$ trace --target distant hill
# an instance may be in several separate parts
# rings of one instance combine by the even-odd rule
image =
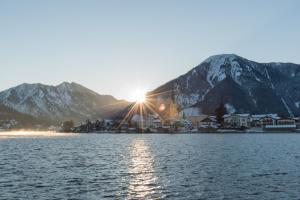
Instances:
[[[88,119],[95,119],[110,116],[129,105],[127,101],[115,99],[113,96],[107,95],[101,95],[76,83],[69,83],[65,82],[56,86],[52,86],[40,84],[24,84],[11,88],[0,93],[0,103],[16,111],[53,123],[60,123],[61,121],[73,119],[75,121],[82,121]]]
[[[156,102],[168,102],[173,98],[180,112],[187,112],[184,114],[195,113],[214,114],[215,110],[222,101],[230,113],[234,112],[239,113],[276,113],[283,114],[287,116],[294,116],[300,114],[300,65],[291,63],[260,63],[248,60],[242,57],[232,54],[223,54],[209,57],[200,64],[185,74],[175,79],[170,81],[154,90],[148,93]]]

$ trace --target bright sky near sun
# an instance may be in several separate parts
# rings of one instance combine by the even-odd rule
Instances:
[[[124,1],[109,0],[105,1],[95,0],[68,1],[64,0],[24,1],[0,0],[0,91],[24,82],[56,85],[64,81],[73,81],[83,85],[101,94],[111,94],[118,98],[130,99],[130,92],[136,88],[152,89],[186,72],[212,54],[234,53],[252,60],[264,62],[277,61],[300,63],[300,11],[300,0],[276,0],[262,1],[230,0],[184,1],[178,0]]]

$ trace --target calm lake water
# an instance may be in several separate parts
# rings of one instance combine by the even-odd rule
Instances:
[[[0,199],[7,200],[16,199],[37,200],[50,199],[146,199],[265,199],[300,199],[300,134],[198,134],[180,134],[176,135],[160,134],[145,135],[139,134],[106,134],[72,135],[44,133],[46,134],[18,135],[8,136],[0,133]]]

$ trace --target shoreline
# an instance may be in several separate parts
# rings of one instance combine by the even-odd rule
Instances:
[[[42,133],[45,134],[49,135],[54,134],[62,134],[66,135],[70,134],[100,134],[98,135],[105,134],[116,134],[114,135],[123,134],[166,134],[170,135],[183,134],[222,134],[226,135],[227,134],[300,134],[300,130],[292,131],[250,131],[252,130],[246,131],[240,131],[236,130],[228,131],[219,131],[199,132],[117,132],[113,131],[89,132],[67,132],[51,131],[47,131],[25,130],[27,131],[21,130],[8,130],[4,131],[0,131],[0,135],[6,134],[10,134],[19,135],[17,134],[24,135],[38,135]]]

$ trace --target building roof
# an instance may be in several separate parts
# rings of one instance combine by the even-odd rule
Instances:
[[[199,122],[216,122],[216,119],[209,117],[207,117],[203,119]]]
[[[225,118],[234,116],[245,117],[250,117],[250,114],[226,114],[222,117]]]
[[[250,117],[250,114],[237,114],[238,116],[243,117]]]
[[[263,117],[258,120],[262,120],[267,118],[270,118],[276,120],[281,119],[279,117],[275,117],[270,115],[267,115]]]
[[[226,118],[231,116],[231,114],[227,114],[223,115],[223,118]]]
[[[278,119],[279,118],[277,114],[271,113],[269,114],[263,114],[251,115],[252,118],[254,118],[258,119],[263,118],[268,116],[269,117],[273,117],[271,118]]]
[[[253,115],[250,117],[255,118],[259,119],[262,118],[266,116],[266,114],[259,114],[257,115]]]

